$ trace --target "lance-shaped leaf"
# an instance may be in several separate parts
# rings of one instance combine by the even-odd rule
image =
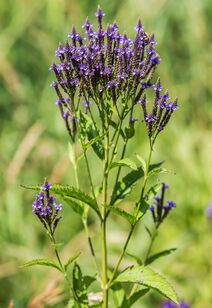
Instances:
[[[114,162],[110,165],[110,169],[114,169],[112,168],[123,166],[131,168],[133,170],[137,170],[137,166],[136,165],[133,161],[128,158],[125,158],[119,161],[115,162]]]
[[[134,225],[136,221],[136,218],[134,216],[127,212],[123,209],[113,206],[104,206],[108,209],[119,216],[123,217],[124,218],[132,225]]]
[[[75,260],[76,262],[76,259],[80,256],[81,252],[78,252],[78,253],[70,257],[66,263],[65,262],[64,268],[66,272],[67,270],[70,264],[71,265]]]
[[[36,259],[29,261],[23,264],[22,267],[29,267],[38,265],[42,266],[46,266],[55,268],[61,272],[62,272],[62,270],[60,266],[55,262],[51,260],[45,259]]]
[[[80,307],[85,308],[89,307],[88,306],[88,302],[87,289],[85,281],[81,270],[79,265],[76,263],[74,264],[73,273],[73,287],[77,302],[80,303]]]
[[[141,156],[137,154],[136,156],[139,161],[140,161],[142,169],[143,169],[143,170],[145,174],[147,170],[147,166],[145,161]]]
[[[132,282],[137,284],[146,286],[147,287],[155,290],[168,298],[177,304],[178,304],[178,301],[176,293],[170,283],[160,274],[159,274],[150,268],[146,266],[133,266],[128,268],[117,276],[114,282],[114,283],[119,282]]]
[[[144,172],[141,166],[138,169],[134,171],[134,170],[129,173],[123,177],[121,181],[117,182],[117,183],[114,188],[113,191],[111,198],[110,204],[112,205],[119,200],[121,200],[125,198],[131,191],[135,184],[144,176]],[[159,167],[163,162],[161,162],[156,164],[150,165],[149,171],[154,170],[154,169]]]
[[[148,173],[148,175],[149,177],[155,175],[166,173],[173,173],[173,172],[164,168],[156,168],[152,170]]]
[[[84,138],[86,136],[88,141],[83,148],[88,149],[91,145],[94,151],[100,159],[104,159],[104,148],[102,140],[102,135],[101,137],[100,133],[95,126],[94,123],[90,117],[86,114],[83,114],[81,111],[80,116],[80,121],[81,135],[82,133]]]
[[[168,255],[175,251],[176,251],[177,248],[173,248],[165,250],[164,250],[160,252],[154,254],[149,257],[148,258],[145,263],[147,265],[151,264],[152,263],[156,260],[160,258]]]

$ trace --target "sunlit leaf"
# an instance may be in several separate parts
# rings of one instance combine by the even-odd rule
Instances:
[[[120,216],[124,218],[132,225],[134,225],[136,221],[135,217],[129,213],[125,211],[125,210],[115,206],[106,206],[107,210],[108,209],[119,216]]]
[[[177,296],[173,288],[169,282],[160,274],[156,272],[150,268],[146,266],[133,266],[128,268],[117,276],[114,282],[132,282],[137,284],[146,286],[153,289],[162,294],[174,302],[178,304],[178,301]]]
[[[112,168],[123,166],[131,168],[133,170],[137,170],[137,167],[135,163],[131,160],[127,158],[125,158],[119,161],[115,162],[114,162],[110,165],[110,169],[114,169]]]

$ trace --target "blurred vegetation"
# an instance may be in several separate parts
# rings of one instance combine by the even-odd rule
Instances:
[[[37,257],[51,256],[52,252],[42,229],[31,212],[32,193],[20,188],[20,184],[34,184],[41,183],[46,175],[51,182],[74,183],[73,176],[67,153],[68,138],[57,109],[54,105],[55,95],[49,85],[53,77],[48,69],[54,58],[54,52],[59,41],[64,41],[73,24],[79,29],[86,15],[93,18],[98,2],[106,13],[105,22],[117,21],[121,30],[133,34],[135,24],[140,15],[147,32],[154,32],[158,43],[158,50],[162,59],[158,74],[169,89],[172,97],[178,95],[181,107],[157,143],[154,160],[166,159],[166,168],[174,170],[177,174],[164,176],[164,180],[170,183],[171,188],[170,195],[177,203],[177,207],[161,229],[158,241],[154,247],[155,251],[171,247],[178,247],[177,252],[154,264],[154,267],[169,276],[181,298],[198,308],[212,308],[212,222],[208,222],[205,211],[212,196],[212,175],[211,171],[212,161],[212,38],[212,0],[148,0],[114,0],[109,2],[105,0],[68,0],[9,0],[0,2],[0,98],[0,169],[1,201],[0,216],[0,307],[7,307],[12,299],[15,308],[30,307],[63,307],[65,299],[59,276],[54,272],[41,268],[26,270],[20,269],[19,265],[25,261]],[[81,261],[85,265],[89,254],[80,221],[69,208],[64,207],[64,217],[57,235],[59,241],[64,243],[61,254],[65,257],[77,250],[83,250]],[[128,227],[122,220],[117,224],[115,216],[111,222],[109,238],[111,254],[109,262],[113,262],[117,255],[117,248],[123,241]],[[128,151],[145,156],[147,141],[144,136],[142,127],[138,125],[136,139]],[[141,255],[145,248],[147,237],[143,226],[139,226],[129,251],[139,250]],[[135,307],[160,307],[161,299],[152,294]],[[88,190],[82,162],[80,177],[83,189]],[[94,238],[98,244],[95,221],[91,221]],[[90,156],[91,164],[95,167],[96,162]],[[88,271],[93,269],[86,266]]]

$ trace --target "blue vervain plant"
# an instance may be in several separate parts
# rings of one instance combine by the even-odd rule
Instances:
[[[130,307],[139,299],[152,289],[162,294],[174,303],[178,303],[177,297],[173,288],[165,278],[148,266],[157,259],[171,253],[175,248],[162,251],[155,254],[151,254],[153,244],[157,236],[159,228],[176,204],[172,200],[165,201],[165,195],[169,185],[162,183],[149,187],[149,179],[167,171],[161,167],[162,163],[151,164],[153,149],[157,138],[167,125],[173,113],[178,107],[177,98],[170,102],[168,91],[164,91],[159,77],[155,82],[154,75],[161,59],[155,49],[156,42],[154,36],[146,33],[140,19],[135,29],[136,33],[134,39],[130,39],[126,34],[120,34],[117,23],[110,24],[104,30],[102,22],[104,14],[99,7],[96,13],[98,21],[98,28],[96,32],[87,18],[82,28],[86,31],[86,38],[73,29],[64,45],[60,44],[55,54],[59,59],[59,64],[53,63],[51,69],[55,75],[56,79],[51,85],[55,90],[58,98],[56,102],[70,138],[70,154],[75,173],[76,187],[65,185],[49,184],[46,179],[42,186],[25,186],[39,191],[33,204],[33,211],[45,228],[54,248],[56,260],[38,259],[27,262],[24,266],[40,265],[51,266],[63,273],[70,290],[70,296],[69,307]],[[55,231],[59,224],[62,205],[57,203],[54,195],[71,206],[74,211],[80,215],[85,229],[92,257],[95,263],[97,274],[88,279],[83,276],[80,266],[76,261],[79,255],[72,256],[64,264],[60,258],[55,238]],[[146,226],[150,239],[149,246],[143,259],[133,256],[137,263],[120,272],[120,266],[127,252],[128,246],[137,225],[144,222],[144,217],[149,208],[152,215],[154,227],[152,231]],[[112,270],[108,267],[107,224],[111,213],[122,217],[128,221],[130,227],[129,232],[119,257]],[[126,152],[130,139],[134,137],[136,124],[138,120],[135,116],[136,112],[142,115],[142,121],[145,125],[149,142],[149,154],[147,160],[138,155],[139,166],[130,158],[126,158]],[[89,232],[88,217],[91,210],[99,221],[101,240],[101,261],[96,256],[96,250]],[[75,149],[80,145],[87,169],[91,194],[84,193],[79,187],[78,170],[79,157]],[[93,178],[95,171],[91,169],[87,154],[91,149],[102,162],[103,170],[98,189],[93,185]],[[130,193],[134,185],[142,180],[139,199],[135,200],[133,207],[129,213],[119,205]],[[97,294],[95,303],[89,298],[88,287],[96,280],[101,281],[100,286],[101,291]],[[117,296],[117,300],[114,304],[110,295],[121,289],[126,290]],[[126,167],[133,169],[122,177],[121,170]],[[148,101],[148,93],[153,94],[152,103]],[[68,266],[72,266],[72,278],[68,273]],[[116,171],[115,179],[111,177],[111,170]],[[113,185],[111,190],[111,181]]]

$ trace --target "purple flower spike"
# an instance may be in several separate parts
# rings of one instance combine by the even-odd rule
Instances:
[[[159,226],[167,216],[172,209],[176,207],[176,203],[174,201],[170,200],[167,201],[167,205],[164,205],[164,199],[166,191],[169,187],[168,184],[164,183],[162,185],[161,191],[161,195],[159,196],[156,195],[154,198],[155,201],[154,202],[150,207],[149,209],[151,210],[153,218],[153,220],[157,227],[159,227]]]
[[[50,195],[50,189],[52,188],[52,184],[50,184],[46,179],[43,185],[42,184],[41,190],[37,195],[35,200],[32,205],[32,212],[37,216],[44,226],[52,236],[54,234],[56,227],[61,217],[58,217],[58,213],[62,208],[62,204],[59,204],[55,203],[56,199],[56,197],[52,195]]]

